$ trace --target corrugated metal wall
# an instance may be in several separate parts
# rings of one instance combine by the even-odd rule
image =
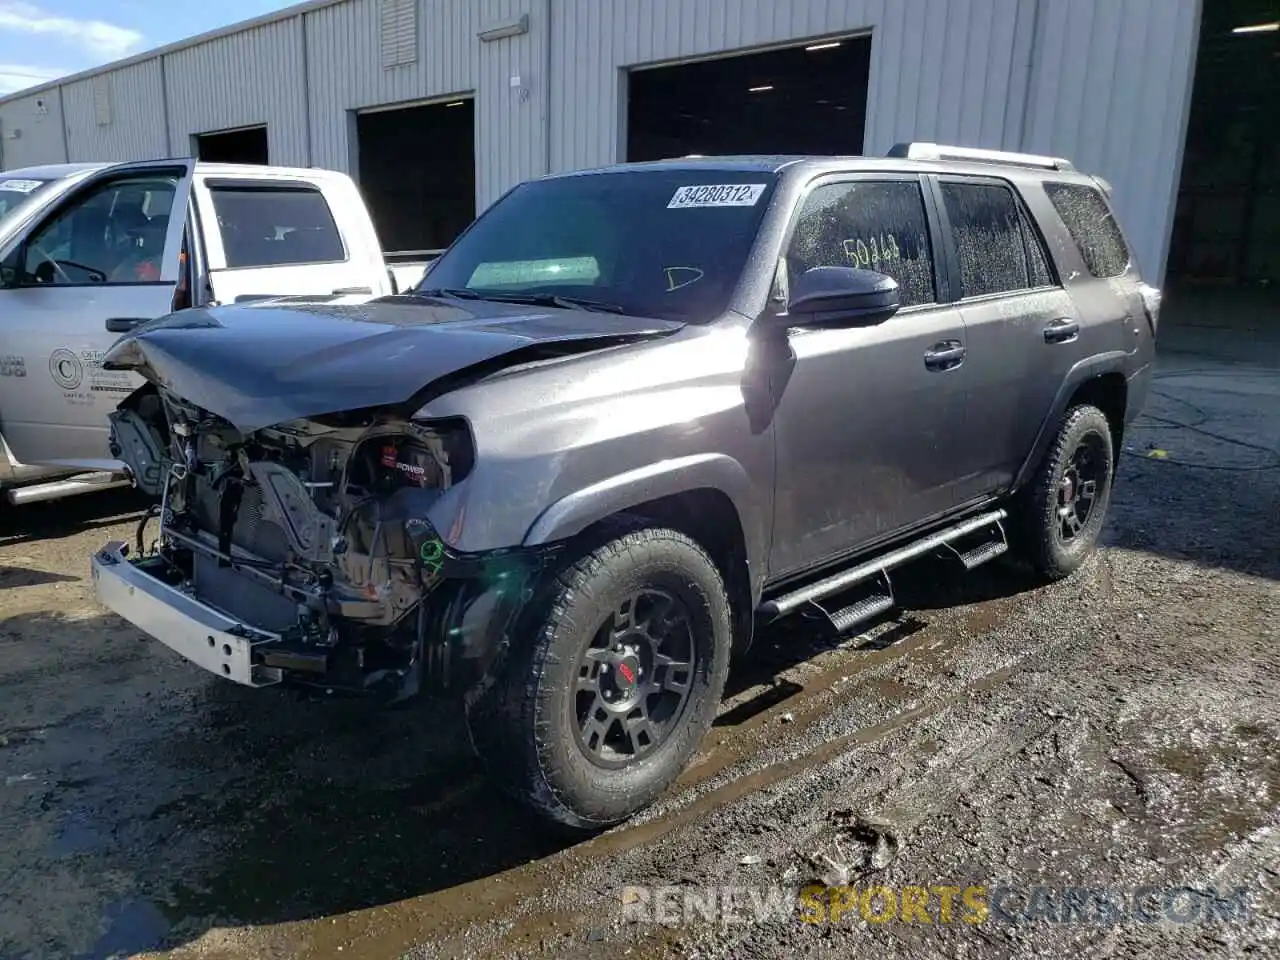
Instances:
[[[383,13],[403,32],[408,19],[379,0],[351,0],[215,39],[109,73],[110,123],[102,123],[102,86],[95,77],[65,85],[70,159],[133,159],[190,151],[191,134],[266,123],[272,163],[354,169],[353,110],[468,94],[477,97],[477,204],[482,209],[511,184],[541,173],[612,162],[623,153],[626,77],[628,69],[839,34],[870,33],[872,58],[865,142],[869,153],[881,153],[895,141],[915,139],[1066,154],[1111,181],[1143,269],[1159,278],[1167,249],[1196,41],[1200,0],[542,0],[417,0],[416,49],[397,34],[395,55],[389,62],[382,47]],[[22,129],[19,140],[1,139],[5,167],[64,158],[57,89],[43,94],[50,114],[34,117],[31,96],[0,103],[0,129]],[[478,32],[514,21],[528,13],[528,32],[484,43]]]
[[[175,154],[190,155],[192,134],[267,123],[270,162],[279,165],[309,165],[307,97],[304,88],[302,18],[292,18],[238,33],[165,56],[170,146]]]
[[[63,91],[69,153],[72,159],[80,161],[107,161],[123,158],[143,160],[165,157],[169,152],[163,121],[163,111],[156,108],[164,102],[161,60],[155,59],[65,85]]]
[[[476,33],[480,28],[482,3],[471,0],[419,0],[417,27],[417,57],[414,62],[384,69],[380,51],[379,0],[355,0],[306,15],[312,135],[313,164],[323,167],[349,169],[349,112],[367,107],[441,97],[470,92],[477,87],[480,51]]]
[[[49,162],[62,162],[68,159],[65,151],[63,118],[58,88],[51,88],[36,94],[10,100],[0,106],[0,168],[9,169]]]
[[[556,0],[553,26],[552,167],[561,170],[613,162],[621,145],[621,106],[625,100],[625,68],[779,44],[824,35],[869,32],[873,38],[866,139],[869,152],[881,152],[900,139],[935,139],[964,145],[1007,146],[1017,137],[1016,121],[1025,84],[1016,65],[1024,75],[1030,40],[1028,0],[791,0],[628,0],[624,3],[601,3],[596,0]]]
[[[1191,69],[1198,43],[1200,0],[1113,0],[1104,4],[1085,0],[1041,0],[1024,149],[1070,156],[1079,167],[1111,181],[1121,218],[1143,274],[1162,280],[1167,257],[1191,95]]]
[[[524,35],[481,43],[477,109],[478,142],[477,147],[477,198],[481,208],[524,179],[548,173],[549,150],[547,131],[550,106],[554,96],[550,88],[550,34],[547,22],[563,14],[548,0],[487,0],[483,5],[488,15],[481,27],[509,24],[522,13],[529,13],[529,32]]]

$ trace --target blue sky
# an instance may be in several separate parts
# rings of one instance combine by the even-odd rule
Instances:
[[[0,95],[109,62],[200,33],[293,5],[293,0],[109,0],[105,3],[88,0],[0,0]]]

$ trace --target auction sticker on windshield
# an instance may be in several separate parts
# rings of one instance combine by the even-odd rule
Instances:
[[[4,191],[22,193],[30,193],[42,185],[43,181],[38,180],[20,179],[11,179],[0,181],[0,191]]]
[[[678,187],[668,205],[668,209],[703,207],[719,207],[754,206],[759,200],[766,188],[767,184],[725,184],[721,185],[694,185]]]

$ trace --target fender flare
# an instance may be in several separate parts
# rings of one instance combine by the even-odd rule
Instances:
[[[1051,409],[1042,422],[1030,452],[1020,467],[1012,486],[1013,491],[1021,489],[1030,478],[1040,463],[1057,430],[1071,397],[1082,384],[1104,374],[1119,373],[1128,381],[1126,366],[1133,356],[1123,351],[1112,351],[1083,359],[1072,366],[1065,376],[1055,396]]]
[[[713,489],[727,496],[736,511],[742,529],[750,573],[753,582],[763,575],[767,545],[763,513],[755,503],[756,495],[747,473],[738,461],[724,454],[709,453],[664,460],[603,479],[565,496],[549,505],[532,523],[523,540],[525,546],[543,545],[572,537],[596,522],[646,502],[699,489]]]

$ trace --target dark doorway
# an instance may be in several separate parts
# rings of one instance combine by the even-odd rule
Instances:
[[[447,246],[475,217],[475,111],[472,99],[459,99],[437,104],[365,112],[357,115],[358,167],[361,190],[370,210],[384,250],[393,253],[413,253],[438,250]]]
[[[263,125],[228,131],[195,135],[196,155],[200,161],[222,163],[265,165],[269,163],[269,152],[267,127]]]
[[[871,38],[813,40],[802,46],[677,65],[631,71],[629,76],[626,156],[630,162],[696,154],[786,154],[857,155],[863,151]]]
[[[1227,283],[1246,287],[1273,286],[1280,281],[1280,7],[1274,0],[1215,0],[1204,7],[1185,154],[1168,268],[1171,281]]]

